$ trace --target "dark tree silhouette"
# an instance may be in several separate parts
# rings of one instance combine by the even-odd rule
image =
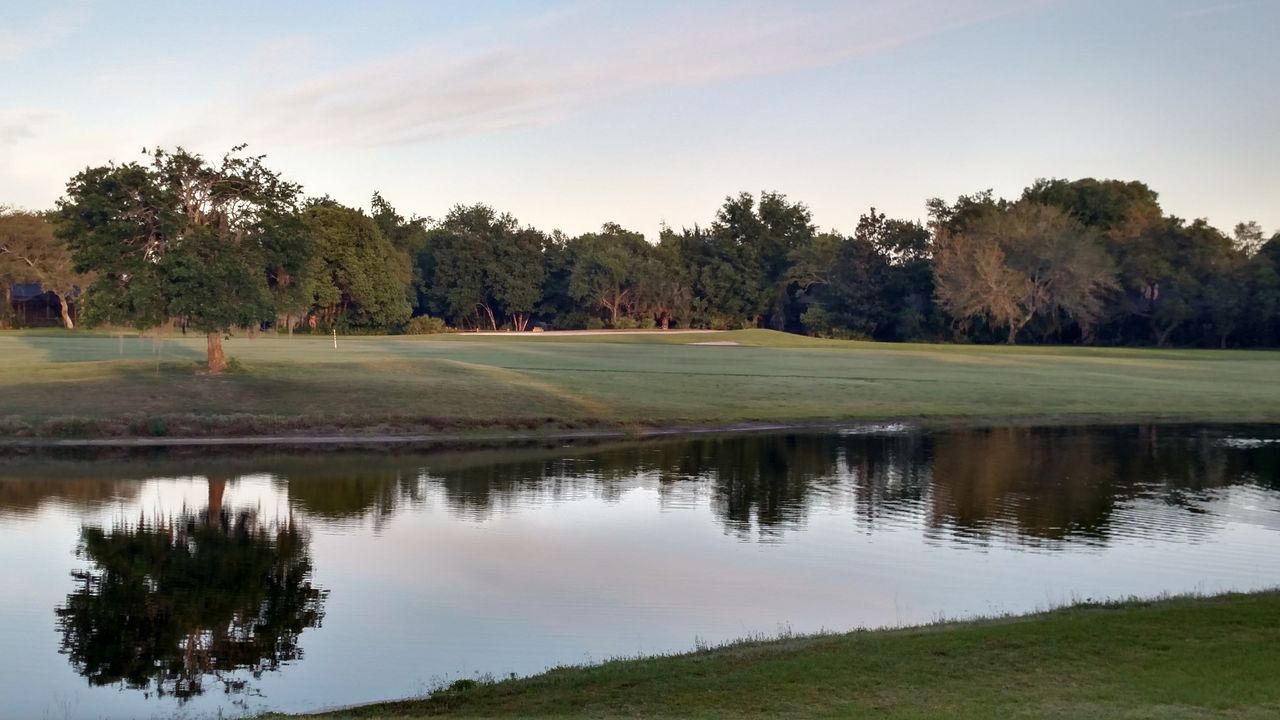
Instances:
[[[118,684],[183,700],[202,694],[210,677],[229,693],[251,691],[245,674],[255,678],[303,655],[297,639],[304,629],[320,625],[326,593],[312,584],[312,567],[304,532],[290,519],[281,523],[263,523],[253,511],[230,512],[221,506],[225,480],[209,479],[209,506],[202,512],[152,518],[108,530],[90,525],[82,528],[79,556],[92,562],[92,568],[72,572],[77,587],[56,611],[62,651],[93,686]]]

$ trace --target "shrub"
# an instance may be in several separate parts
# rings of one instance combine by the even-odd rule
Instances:
[[[710,318],[708,324],[709,328],[715,330],[733,330],[742,329],[747,323],[741,319],[734,317],[717,315]]]
[[[657,321],[652,317],[646,316],[639,321],[638,327],[642,329],[653,329],[657,327]]]
[[[569,313],[557,316],[553,319],[548,329],[567,330],[579,330],[588,328],[590,319],[587,313],[576,311]]]
[[[592,330],[599,330],[605,328],[605,323],[599,317],[589,317],[585,323],[585,329]]]
[[[442,319],[424,315],[411,318],[405,326],[404,333],[411,335],[420,335],[446,333],[449,330]]]
[[[617,329],[626,330],[638,328],[638,322],[633,318],[629,316],[623,316],[619,318],[614,327]]]

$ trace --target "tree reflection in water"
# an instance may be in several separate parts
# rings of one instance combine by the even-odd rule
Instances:
[[[1190,537],[1209,531],[1216,519],[1176,519],[1199,510],[1228,486],[1247,484],[1273,488],[1280,484],[1280,444],[1234,448],[1221,443],[1224,432],[1140,426],[1119,428],[1041,428],[1013,427],[868,434],[834,432],[709,438],[588,448],[506,453],[495,451],[362,465],[341,473],[316,471],[276,475],[294,505],[318,521],[348,521],[372,516],[375,530],[404,508],[431,502],[436,493],[455,516],[482,523],[492,516],[548,503],[590,498],[613,503],[635,488],[654,489],[664,507],[707,504],[726,532],[743,539],[775,540],[804,527],[813,512],[845,510],[856,516],[860,531],[873,532],[877,526],[924,523],[928,539],[956,538],[981,544],[996,538],[1033,547],[1074,540],[1103,545],[1113,533],[1174,532]],[[1117,523],[1116,512],[1130,513]]]
[[[855,514],[863,531],[871,532],[880,523],[913,524],[923,518],[927,537],[960,537],[984,542],[997,537],[1009,542],[1037,546],[1071,540],[1105,544],[1112,533],[1166,532],[1192,537],[1209,531],[1216,518],[1185,518],[1226,486],[1245,484],[1273,486],[1279,481],[1280,445],[1236,450],[1223,445],[1219,435],[1142,426],[1125,428],[1009,428],[961,429],[934,433],[806,434],[713,438],[602,449],[567,458],[484,464],[474,468],[441,470],[430,475],[456,515],[482,520],[495,511],[551,499],[592,496],[611,501],[636,486],[654,487],[664,503],[688,505],[705,499],[727,532],[744,539],[772,540],[804,527],[812,511],[845,509]],[[1141,523],[1130,516],[1122,529],[1114,520],[1118,509],[1133,513],[1136,506],[1142,514]]]
[[[255,678],[303,655],[298,640],[303,630],[320,625],[326,592],[312,585],[312,566],[305,532],[292,520],[265,522],[253,511],[224,509],[222,502],[226,479],[208,479],[208,506],[202,511],[146,518],[111,529],[83,526],[77,555],[93,564],[88,569],[72,571],[77,587],[56,611],[62,651],[91,685],[120,684],[184,701],[204,692],[210,678],[227,693],[252,693],[246,675]]]

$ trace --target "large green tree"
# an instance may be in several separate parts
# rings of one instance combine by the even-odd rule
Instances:
[[[312,309],[313,299],[312,268],[315,261],[314,246],[307,234],[299,214],[291,212],[266,214],[261,221],[262,233],[261,239],[265,274],[274,311],[275,327],[284,329],[291,335],[298,319],[307,315]]]
[[[271,233],[280,227],[270,220],[293,212],[300,188],[266,167],[261,156],[248,156],[240,145],[214,163],[181,148],[171,151],[157,149],[149,154],[150,164],[112,164],[86,169],[72,178],[57,211],[58,235],[69,243],[78,272],[94,272],[88,308],[90,318],[99,322],[129,324],[141,328],[153,327],[175,317],[206,334],[208,371],[219,372],[227,366],[221,336],[233,328],[271,320],[275,313],[268,282],[268,248],[274,243]]]
[[[526,227],[502,233],[493,247],[492,292],[504,316],[510,320],[514,330],[520,332],[527,330],[533,314],[538,307],[543,294],[543,286],[547,279],[547,267],[543,251],[546,240],[542,233],[535,229]]]
[[[569,281],[569,291],[574,298],[592,308],[601,309],[607,314],[612,327],[618,327],[620,318],[630,313],[640,301],[641,284],[645,278],[652,248],[642,234],[629,231],[614,223],[606,223],[598,233],[588,233],[573,239],[569,244],[572,266]]]
[[[815,231],[808,208],[801,203],[791,203],[780,193],[764,192],[757,202],[749,192],[727,198],[706,234],[707,245],[700,262],[699,279],[711,315],[718,316],[721,322],[744,322],[749,325],[785,329],[791,324],[794,297],[792,293],[793,285],[789,277],[789,258],[794,250],[812,241]]]
[[[1195,342],[1197,334],[1193,321],[1204,314],[1207,306],[1216,302],[1207,297],[1215,275],[1225,268],[1234,265],[1231,256],[1236,253],[1230,239],[1203,220],[1188,222],[1147,209],[1135,213],[1103,235],[1104,241],[1118,268],[1121,296],[1109,323],[1113,334],[1123,338],[1138,339],[1144,334],[1160,346],[1168,345],[1181,336],[1183,342]]]
[[[495,213],[486,206],[477,205],[469,207],[455,206],[441,224],[429,233],[428,252],[419,257],[419,266],[429,273],[429,295],[432,309],[456,326],[479,326],[487,324],[496,331],[498,313],[496,300],[492,295],[490,278],[492,251],[491,228],[496,219]]]
[[[426,310],[422,303],[424,296],[426,278],[422,273],[422,268],[415,260],[427,248],[430,219],[417,216],[406,218],[402,215],[379,193],[375,192],[372,197],[370,205],[370,214],[382,235],[399,251],[411,259],[412,282],[406,288],[406,294],[409,300],[422,315]]]
[[[556,230],[544,236],[542,255],[546,274],[536,313],[549,320],[555,328],[581,328],[585,325],[586,315],[579,308],[569,289],[572,267],[572,260],[569,248],[571,239],[561,231]]]
[[[1149,339],[1161,346],[1178,341],[1183,344],[1224,345],[1240,327],[1247,300],[1246,258],[1260,247],[1263,235],[1256,223],[1239,223],[1233,240],[1201,219],[1189,223],[1165,214],[1158,202],[1158,194],[1142,182],[1086,178],[1077,180],[1040,180],[1024,191],[1022,199],[1057,206],[1087,227],[1097,230],[1118,271],[1119,291],[1110,294],[1100,322],[1100,335],[1112,342],[1137,342]]]
[[[525,330],[543,298],[543,286],[547,278],[547,263],[543,253],[547,238],[534,228],[521,228],[517,220],[509,214],[500,214],[487,205],[478,204],[471,206],[455,206],[440,223],[428,233],[425,250],[418,259],[429,281],[428,297],[432,307],[457,325],[487,325],[494,331],[508,318],[516,330]]]
[[[883,301],[889,309],[891,326],[879,336],[883,339],[907,341],[938,338],[945,323],[935,301],[932,236],[920,222],[897,219],[886,219],[883,214],[876,218],[874,208],[866,222],[860,221],[855,237],[863,236],[878,249],[887,262]]]
[[[1022,329],[1036,317],[1054,320],[1061,312],[1079,324],[1086,339],[1100,314],[1105,293],[1115,286],[1115,268],[1094,233],[1056,207],[1025,201],[968,222],[960,232],[945,232],[938,237],[935,258],[935,280],[939,302],[957,319],[985,318],[992,326],[1007,328],[1007,343],[1013,343]]]
[[[412,309],[406,291],[412,276],[409,257],[384,237],[373,219],[358,210],[346,207],[329,200],[312,202],[301,215],[303,229],[312,247],[312,260],[308,269],[308,287],[313,305],[313,311],[320,322],[329,327],[339,326],[377,328],[396,327],[409,319]]]
[[[638,310],[664,330],[676,323],[687,326],[692,322],[694,299],[691,272],[682,255],[678,236],[665,228],[660,236],[658,244],[647,251],[639,272],[636,296]]]
[[[1262,244],[1250,258],[1247,266],[1248,286],[1248,300],[1242,314],[1251,344],[1273,346],[1280,342],[1280,233],[1276,233],[1270,240]]]
[[[884,303],[884,288],[888,267],[887,260],[865,236],[848,237],[835,233],[821,233],[812,242],[792,252],[792,279],[806,295],[807,306],[801,318],[806,330],[814,335],[870,337],[888,320],[889,310]]]

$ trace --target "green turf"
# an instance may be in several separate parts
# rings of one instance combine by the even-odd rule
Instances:
[[[1063,609],[1030,617],[739,644],[678,656],[615,661],[596,666],[556,669],[534,677],[437,692],[430,698],[356,708],[322,717],[403,718],[438,716],[492,718],[1053,718],[1280,718],[1280,592]]]
[[[650,425],[861,419],[1041,418],[1052,422],[1079,419],[1136,419],[1273,421],[1280,417],[1280,354],[1268,351],[1213,351],[887,344],[833,341],[755,330],[715,334],[483,337],[462,335],[410,337],[342,337],[336,351],[325,337],[234,337],[225,344],[240,369],[215,378],[197,372],[204,352],[204,338],[160,338],[53,332],[0,334],[0,429],[9,434],[59,434],[225,432],[316,428],[411,429],[483,425],[531,427],[548,423]],[[729,347],[694,344],[707,341],[740,343]]]

